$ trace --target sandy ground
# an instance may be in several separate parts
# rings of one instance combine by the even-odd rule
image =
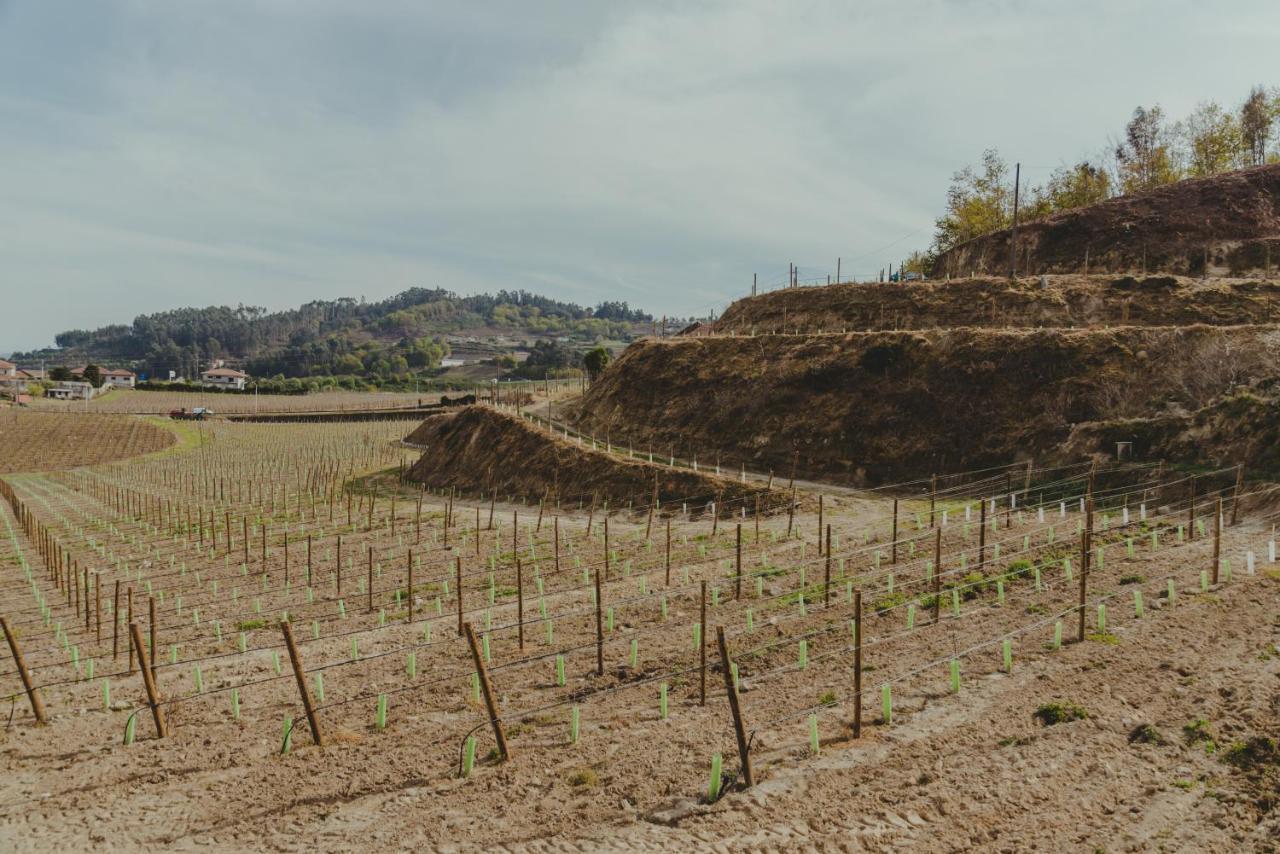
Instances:
[[[232,555],[119,512],[90,486],[190,497],[201,485],[177,483],[173,458],[101,471],[15,479],[21,499],[82,559],[139,588],[137,573],[168,594],[159,608],[161,649],[176,643],[178,662],[157,668],[173,732],[157,740],[138,677],[111,658],[109,637],[75,627],[75,610],[53,585],[6,505],[0,513],[0,610],[17,626],[52,719],[37,727],[18,693],[0,747],[0,843],[6,850],[301,849],[572,850],[1274,850],[1277,757],[1254,740],[1280,735],[1280,577],[1267,557],[1272,521],[1261,509],[1224,533],[1223,555],[1235,570],[1230,581],[1200,593],[1199,573],[1211,563],[1210,538],[1177,544],[1178,507],[1153,513],[1130,558],[1113,516],[1104,565],[1090,577],[1089,640],[1073,644],[1076,586],[1062,566],[1077,514],[1013,517],[987,540],[1004,547],[1000,571],[1025,558],[1043,569],[1038,587],[1027,573],[1007,580],[1003,605],[990,582],[965,588],[957,614],[945,597],[937,624],[920,596],[932,537],[903,521],[919,547],[887,566],[885,501],[832,496],[826,508],[836,534],[831,602],[822,605],[813,514],[803,514],[788,540],[785,517],[764,521],[759,543],[748,519],[744,568],[763,577],[734,599],[735,529],[703,519],[675,519],[672,584],[666,587],[662,538],[644,539],[644,518],[612,520],[611,574],[602,589],[617,621],[605,638],[605,675],[595,676],[594,608],[580,573],[603,560],[600,520],[564,514],[561,572],[551,566],[550,520],[527,542],[530,508],[496,507],[498,546],[481,530],[481,559],[474,556],[474,507],[463,503],[446,549],[441,498],[427,496],[421,543],[406,499],[390,532],[385,497],[372,532],[319,506],[316,520],[278,517],[266,564],[242,576]],[[704,578],[713,590],[708,624],[725,626],[740,678],[758,785],[745,792],[730,780],[739,768],[722,677],[712,646],[706,706],[699,705],[698,653],[691,640]],[[489,629],[493,675],[512,759],[500,764],[470,681],[473,668],[442,585],[463,555],[468,619]],[[272,657],[282,653],[273,615],[289,609],[310,681],[323,673],[325,747],[312,746],[286,660],[278,675]],[[847,592],[855,583],[865,595],[863,734],[851,739],[853,665]],[[346,576],[342,619],[328,550],[338,532],[356,557],[375,547],[375,610],[366,612],[361,559]],[[41,623],[19,554],[72,642],[99,666],[92,681]],[[519,510],[525,590],[525,651],[517,643],[510,514]],[[976,533],[955,508],[943,542],[949,580],[962,578],[957,555],[973,551]],[[393,601],[410,547],[420,556],[415,619]],[[1044,703],[1078,703],[1088,717],[1047,727],[1032,717]],[[714,804],[704,803],[711,754],[723,754],[728,792]],[[316,582],[308,604],[298,531],[316,536]],[[462,737],[475,730],[479,760],[469,779],[456,774]],[[293,587],[283,589],[283,525],[291,526]],[[219,442],[218,460],[280,451]],[[285,715],[300,721],[289,754],[279,752]],[[892,682],[893,721],[881,721],[881,684]],[[495,555],[494,604],[487,603],[485,555]],[[816,714],[821,752],[810,753],[808,714]],[[961,691],[948,690],[951,657],[961,662]],[[379,693],[387,695],[387,728],[374,724]],[[121,744],[127,717],[136,711],[136,743]],[[1061,617],[1067,644],[1052,650],[1053,624]],[[555,654],[565,655],[566,685],[555,684]],[[0,674],[6,694],[19,689],[7,662]],[[1000,640],[1009,638],[1013,670],[1004,672]],[[669,717],[659,716],[658,692],[669,685]],[[581,736],[571,743],[568,719],[577,706]],[[555,627],[550,644],[538,609],[544,604]],[[238,685],[242,708],[233,720],[228,692]],[[1097,602],[1107,604],[1106,631],[1097,631]],[[111,680],[112,708],[102,704],[103,673]],[[1134,589],[1145,593],[1144,615],[1134,613]],[[1172,605],[1161,597],[1170,579],[1178,592]],[[314,440],[333,454],[332,430]],[[798,665],[799,640],[807,641],[807,667]],[[248,651],[240,654],[235,637],[244,625]],[[542,602],[532,591],[531,575],[544,583]]]

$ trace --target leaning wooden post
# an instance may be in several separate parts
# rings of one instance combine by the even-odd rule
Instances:
[[[1212,580],[1213,584],[1218,584],[1219,580],[1219,576],[1221,540],[1221,534],[1223,513],[1222,498],[1218,497],[1216,503],[1214,521],[1214,540],[1213,547]]]
[[[136,622],[131,622],[129,626],[131,636],[139,667],[158,736],[162,738],[167,737],[168,733],[167,726],[163,712],[159,705],[159,700],[151,665],[148,663],[146,650],[141,630]]]
[[[701,584],[699,636],[700,652],[700,705],[705,706],[706,702],[706,670],[707,636],[706,620],[707,608],[707,583],[704,579]]]
[[[470,623],[464,623],[464,629],[470,648],[475,666],[479,677],[480,685],[501,758],[504,762],[509,759],[509,753],[501,719],[499,715],[483,656]]]
[[[862,643],[863,631],[862,592],[859,588],[854,595],[854,655],[855,659],[854,682],[854,704],[853,737],[858,739],[861,735],[862,711]]]
[[[733,669],[728,653],[724,626],[717,626],[717,638],[726,690],[729,699],[744,782],[747,788],[754,786],[754,777],[736,683],[733,676]]]
[[[156,602],[154,597],[148,596],[149,610],[149,623],[150,645],[149,659],[151,666],[151,672],[153,680],[157,679],[157,669],[156,660],[158,653],[158,624],[156,612]]]
[[[281,619],[280,625],[287,648],[294,673],[314,742],[318,746],[324,746],[324,741],[319,727],[314,704],[305,676],[300,657],[289,622]]]
[[[38,723],[43,724],[47,721],[44,706],[38,689],[33,684],[17,638],[11,630],[6,618],[0,616],[0,627],[5,635],[25,690],[28,696],[33,713]]]

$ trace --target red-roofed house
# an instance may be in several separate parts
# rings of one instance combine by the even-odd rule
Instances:
[[[106,369],[101,372],[104,384],[115,387],[130,388],[135,387],[136,379],[136,375],[134,372],[122,369]]]

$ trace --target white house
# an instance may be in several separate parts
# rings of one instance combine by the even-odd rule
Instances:
[[[122,369],[110,369],[101,371],[104,384],[120,388],[131,388],[135,387],[136,379],[136,374],[130,371]]]
[[[87,400],[92,398],[96,391],[91,383],[80,381],[66,381],[48,391],[48,396],[55,399],[64,400]]]
[[[233,369],[221,367],[201,372],[201,382],[206,385],[244,390],[248,375]]]

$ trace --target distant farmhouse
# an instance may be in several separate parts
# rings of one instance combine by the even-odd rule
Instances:
[[[240,371],[223,367],[219,367],[201,372],[201,383],[208,386],[243,390],[248,379],[248,375]]]

